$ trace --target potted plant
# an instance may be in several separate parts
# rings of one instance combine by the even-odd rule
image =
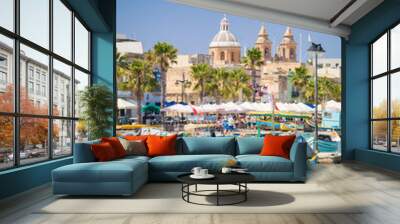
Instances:
[[[110,136],[110,127],[112,127],[113,103],[113,93],[104,85],[100,84],[96,84],[89,87],[87,87],[80,93],[80,97],[79,106],[81,107],[82,113],[81,118],[84,122],[87,128],[88,136],[89,140],[98,139],[98,138]]]

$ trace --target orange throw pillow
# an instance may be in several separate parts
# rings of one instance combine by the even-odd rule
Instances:
[[[176,153],[176,143],[177,135],[174,135],[170,136],[150,136],[147,138],[148,156],[152,157],[166,155],[175,155]]]
[[[284,136],[280,136],[266,135],[264,138],[264,143],[260,155],[265,156],[278,156],[283,157],[289,159],[290,151],[292,145],[296,137],[295,135]]]
[[[123,137],[127,140],[132,141],[138,141],[138,140],[146,142],[145,141],[147,140],[148,136],[149,135],[142,135],[138,136],[127,136]]]
[[[116,137],[103,137],[101,140],[101,142],[109,142],[112,147],[114,151],[117,158],[121,158],[126,156],[126,151],[123,146],[120,142],[118,138]]]
[[[93,144],[91,145],[91,149],[97,161],[101,162],[113,160],[117,158],[117,157],[115,154],[115,152],[111,144],[107,142],[103,142],[98,144]]]

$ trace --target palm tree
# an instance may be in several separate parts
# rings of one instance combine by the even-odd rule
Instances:
[[[176,59],[177,57],[177,49],[172,45],[168,43],[164,42],[157,42],[154,46],[152,51],[154,54],[154,59],[156,64],[160,70],[160,74],[161,98],[161,106],[162,108],[165,102],[166,92],[166,74],[169,68],[173,63],[177,63]]]
[[[230,72],[231,73],[229,77],[230,81],[229,80],[231,88],[230,95],[234,101],[238,101],[241,93],[241,96],[246,98],[247,99],[251,96],[252,92],[252,90],[249,84],[251,77],[242,69],[235,69]]]
[[[144,60],[145,60],[150,63],[153,67],[154,67],[158,66],[156,64],[156,59],[155,54],[153,50],[148,50],[148,51],[144,53]]]
[[[153,74],[153,69],[152,65],[148,61],[141,59],[134,59],[129,65],[127,71],[125,75],[127,82],[120,82],[120,88],[125,90],[129,90],[133,92],[136,97],[137,101],[137,107],[138,123],[142,123],[141,109],[143,93],[146,92],[152,91],[157,87],[157,83],[155,78]]]
[[[256,68],[262,65],[263,64],[262,53],[259,49],[255,48],[251,48],[247,50],[246,55],[243,62],[244,62],[245,66],[246,67],[251,70],[252,84],[253,90],[252,101],[255,102],[256,94],[256,87],[257,89],[256,82]]]
[[[116,56],[116,68],[117,76],[118,78],[122,78],[126,72],[128,65],[127,58],[125,54],[117,53]]]
[[[321,105],[324,105],[324,103],[331,99],[336,100],[340,100],[340,84],[326,77],[319,77],[318,80],[318,101],[321,102]],[[313,102],[314,100],[314,85],[315,81],[313,79],[309,79],[304,88],[304,98],[309,102]]]
[[[216,99],[216,103],[221,103],[221,99],[228,99],[230,94],[230,84],[229,80],[230,72],[224,68],[217,68],[213,70],[212,74],[213,72],[212,78],[210,81],[210,86],[209,84],[208,89],[215,98]]]
[[[290,81],[294,87],[296,87],[300,94],[301,101],[303,98],[304,100],[305,87],[306,89],[307,84],[311,78],[311,76],[308,72],[307,68],[305,66],[301,66],[297,68],[295,68],[294,74],[290,77]]]
[[[191,68],[192,77],[195,82],[194,85],[193,89],[199,91],[200,93],[200,99],[201,103],[204,103],[204,98],[206,94],[206,81],[207,83],[210,79],[211,78],[210,75],[212,71],[211,67],[207,64],[196,64],[198,65],[193,65]]]

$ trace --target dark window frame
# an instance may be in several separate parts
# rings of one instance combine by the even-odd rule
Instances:
[[[48,0],[49,4],[49,48],[47,49],[39,45],[20,35],[20,0],[13,0],[14,19],[14,30],[12,31],[0,26],[0,34],[13,40],[13,61],[12,74],[14,78],[14,112],[0,112],[0,116],[9,117],[13,118],[13,166],[0,168],[0,172],[3,171],[45,162],[51,160],[56,160],[72,156],[73,155],[75,139],[75,131],[76,121],[80,120],[75,115],[75,109],[73,105],[75,104],[75,68],[89,76],[89,87],[92,80],[91,69],[91,48],[92,50],[91,41],[92,31],[82,19],[65,0],[59,1],[71,11],[71,18],[70,20],[72,28],[71,37],[71,59],[67,59],[53,51],[53,14],[53,0]],[[47,115],[31,114],[21,113],[20,110],[20,50],[20,43],[48,56],[49,60],[48,69],[48,81],[47,90],[49,91],[48,98],[48,105],[49,107]],[[48,144],[48,157],[40,161],[31,163],[23,164],[20,163],[20,118],[24,117],[35,118],[44,118],[48,120],[48,134],[47,138]],[[73,95],[71,100],[72,110],[70,116],[59,116],[53,115],[53,58],[67,65],[71,66],[71,89]],[[71,153],[68,155],[58,156],[54,159],[52,139],[53,121],[64,120],[71,121],[72,125],[71,142]],[[88,70],[75,63],[75,18],[81,23],[88,32],[89,47],[88,52],[89,61]]]
[[[391,50],[392,52],[391,43],[391,33],[392,29],[400,25],[400,20],[392,25],[374,39],[369,44],[369,97],[370,101],[369,112],[369,149],[374,151],[378,151],[390,153],[395,154],[400,154],[400,152],[392,152],[392,121],[399,121],[400,117],[393,117],[392,112],[391,103],[392,105],[391,96],[391,83],[392,75],[394,75],[400,71],[400,67],[391,69]],[[387,103],[386,107],[387,113],[385,118],[373,118],[373,81],[382,77],[386,77],[387,93]],[[387,35],[387,64],[387,68],[385,72],[379,74],[373,75],[373,44],[385,35]],[[386,149],[385,151],[374,148],[373,123],[379,121],[387,121],[387,130]]]

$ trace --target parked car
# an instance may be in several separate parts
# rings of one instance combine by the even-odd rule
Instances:
[[[122,117],[118,119],[118,124],[121,125],[130,124],[130,123],[129,119],[125,117]]]
[[[32,151],[30,150],[22,150],[24,151],[20,151],[20,159],[27,159],[32,157]],[[12,153],[8,155],[9,162],[10,160],[11,162],[14,158],[14,153],[13,155]]]
[[[176,123],[176,119],[173,118],[175,117],[168,116],[164,118],[164,122],[167,124],[172,124]]]
[[[134,117],[132,117],[128,119],[130,124],[134,124],[138,122],[138,119]]]
[[[161,119],[160,115],[156,114],[152,114],[148,115],[145,115],[144,117],[144,121],[147,125],[148,124],[152,125],[159,124],[161,123]]]

